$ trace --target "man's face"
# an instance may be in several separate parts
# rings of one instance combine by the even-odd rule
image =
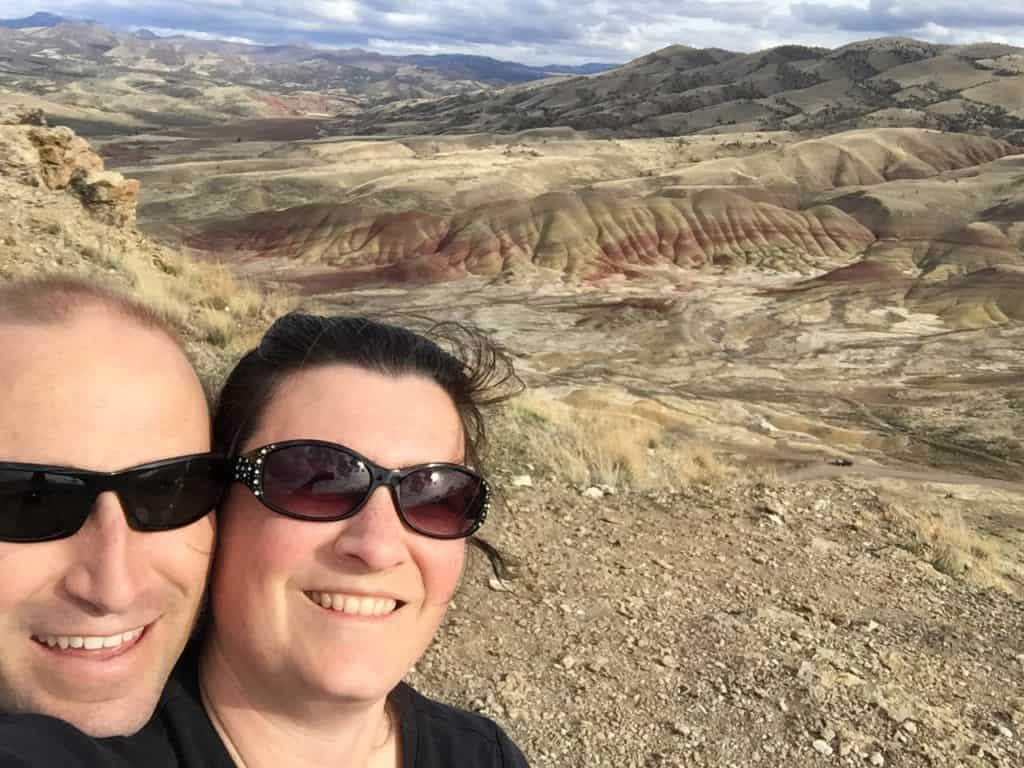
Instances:
[[[164,685],[192,629],[203,592],[214,541],[214,523],[211,515],[183,528],[161,532],[140,532],[130,529],[116,494],[101,493],[83,527],[72,537],[41,543],[0,542],[0,648],[0,712],[40,712],[67,720],[93,736],[133,734],[149,719]],[[152,461],[210,450],[208,413],[201,387],[189,363],[169,339],[108,309],[86,307],[66,322],[50,325],[0,325],[0,460],[113,471]]]

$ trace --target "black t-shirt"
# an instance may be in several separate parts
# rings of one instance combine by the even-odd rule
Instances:
[[[154,717],[137,733],[129,737],[91,738],[66,722],[46,716],[24,714],[0,716],[0,768],[231,768],[236,768],[199,702],[180,681],[172,678],[163,692]]]
[[[0,715],[0,768],[236,768],[200,703],[195,653],[187,652],[162,696],[153,719],[138,733],[130,737],[92,739],[64,721],[39,715]],[[496,723],[484,717],[428,699],[402,683],[391,694],[401,722],[403,768],[529,768],[525,757]]]
[[[428,699],[403,683],[392,692],[392,699],[398,710],[401,723],[403,768],[529,768],[526,758],[497,724],[488,718]]]

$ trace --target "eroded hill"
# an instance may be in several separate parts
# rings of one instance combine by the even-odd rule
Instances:
[[[690,134],[704,131],[811,130],[837,131],[857,127],[924,127],[955,131],[980,129],[1002,131],[1024,128],[1024,50],[1001,44],[945,46],[896,37],[854,43],[834,50],[787,45],[749,54],[674,45],[602,74],[508,88],[496,93],[467,93],[411,105],[395,105],[337,119],[328,130],[345,134],[405,134],[520,130],[563,125],[601,135],[654,136]]]
[[[579,142],[544,138],[458,151],[446,163],[443,149],[425,148],[415,141],[364,143],[319,142],[285,153],[271,149],[259,160],[221,163],[221,176],[201,181],[203,167],[172,165],[140,171],[158,199],[165,188],[170,196],[145,211],[168,232],[175,217],[192,247],[218,253],[232,253],[272,270],[288,269],[289,279],[322,289],[379,283],[429,282],[537,269],[552,270],[556,279],[639,278],[666,269],[754,267],[766,272],[814,274],[847,267],[860,260],[893,266],[894,273],[913,281],[934,281],[987,268],[1024,268],[1024,230],[1019,223],[1023,167],[1015,145],[996,139],[915,129],[873,129],[802,141],[765,139],[708,145],[726,156],[697,162],[665,160],[664,152],[680,148],[671,142],[633,147],[622,141],[612,150],[623,168],[657,161],[661,165],[623,180],[601,156],[603,142],[591,142],[590,169],[570,161]],[[967,323],[981,321],[974,289],[942,312]],[[1010,278],[1003,290],[982,302],[1015,316],[1018,289]],[[537,194],[517,187],[519,160],[524,155]],[[274,203],[305,194],[321,201],[278,208]],[[566,185],[566,173],[592,174],[586,185]],[[192,196],[182,196],[182,181],[195,172],[197,187]],[[202,200],[209,219],[195,219],[190,200]],[[240,218],[215,213],[242,210],[256,203],[257,210]],[[327,194],[322,186],[330,179],[339,191]],[[259,171],[256,189],[247,182]]]

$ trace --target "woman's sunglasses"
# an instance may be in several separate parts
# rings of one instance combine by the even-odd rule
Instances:
[[[130,527],[139,531],[161,531],[186,526],[200,519],[216,506],[229,480],[230,463],[225,459],[212,454],[196,454],[149,463],[116,472],[106,473],[56,466],[0,462],[0,541],[17,542],[38,542],[70,537],[82,527],[101,493],[110,491],[117,495]]]
[[[441,539],[454,539],[470,536],[484,523],[489,509],[489,486],[482,477],[465,466],[448,463],[430,463],[398,469],[385,469],[347,447],[328,442],[311,440],[292,440],[257,448],[235,459],[234,478],[248,487],[261,503],[273,511],[300,520],[325,522],[342,520],[356,515],[379,486],[388,487],[400,518],[407,527],[425,536]]]

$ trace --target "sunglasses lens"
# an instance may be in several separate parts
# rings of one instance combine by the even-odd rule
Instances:
[[[475,527],[483,508],[484,489],[482,480],[474,475],[451,467],[438,467],[418,470],[405,477],[399,485],[399,496],[404,517],[411,527],[428,536],[455,537],[464,535]]]
[[[263,497],[270,504],[297,516],[309,519],[340,519],[356,508],[365,498],[372,479],[369,470],[355,456],[333,447],[313,444],[289,446],[274,450],[265,457],[263,467]]]
[[[216,458],[200,457],[133,472],[118,489],[119,498],[128,511],[133,527],[142,530],[163,530],[181,527],[199,520],[216,506],[225,487],[227,472],[225,461]]]
[[[82,479],[64,475],[34,470],[0,469],[0,540],[28,542],[59,538],[73,533],[79,529],[90,512],[94,496]]]

